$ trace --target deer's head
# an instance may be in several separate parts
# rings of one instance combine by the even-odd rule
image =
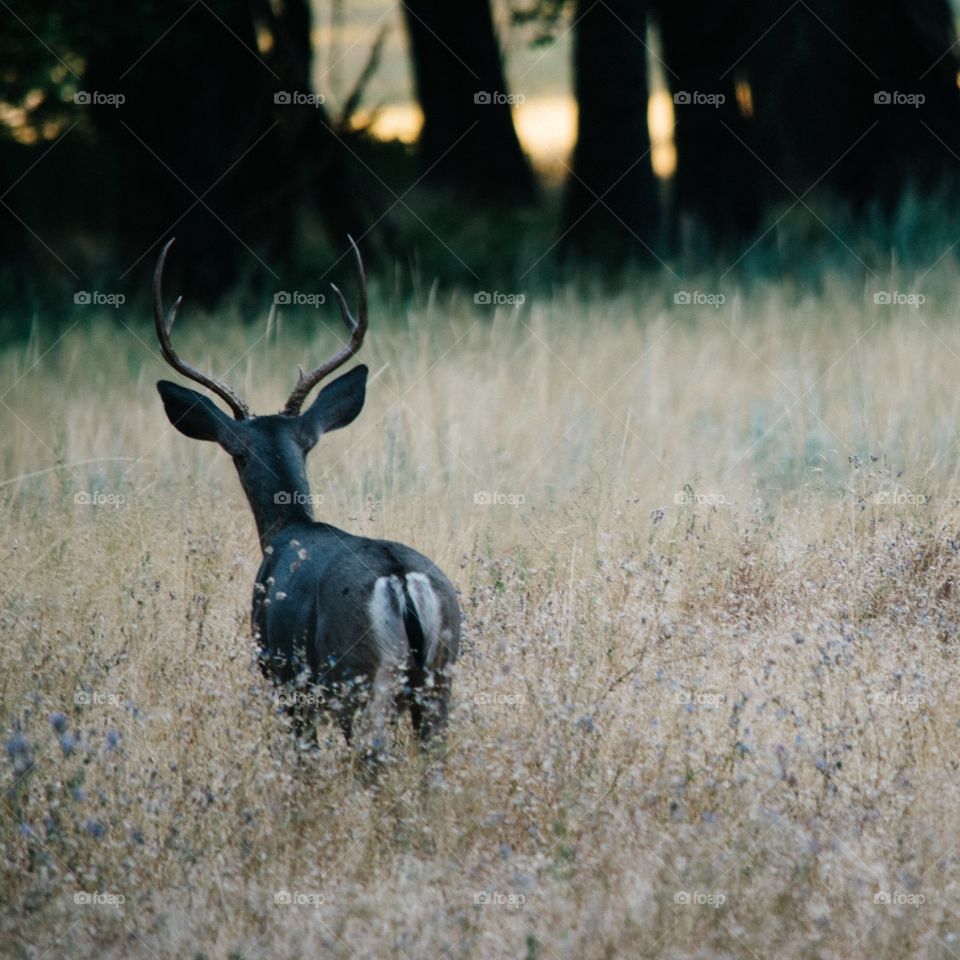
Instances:
[[[256,518],[262,542],[269,531],[290,520],[312,518],[304,459],[323,434],[352,423],[363,407],[368,369],[362,364],[325,386],[305,412],[300,410],[311,389],[360,350],[367,327],[367,302],[365,276],[360,252],[351,238],[359,275],[359,316],[355,321],[339,288],[333,286],[344,322],[351,337],[339,351],[307,375],[300,369],[298,381],[280,414],[254,416],[239,395],[224,382],[198,370],[182,360],[173,349],[170,337],[180,297],[168,315],[164,313],[161,287],[164,264],[173,239],[162,250],[154,276],[154,315],[156,331],[164,358],[178,372],[219,396],[232,409],[232,419],[205,395],[163,379],[156,384],[172,426],[190,438],[217,442],[232,458]]]

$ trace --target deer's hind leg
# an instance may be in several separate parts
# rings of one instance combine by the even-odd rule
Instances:
[[[377,670],[370,685],[368,702],[354,716],[353,731],[355,748],[366,763],[379,767],[389,756],[393,739],[393,728],[397,712],[397,704],[402,688],[402,670],[394,663],[383,663]]]
[[[433,673],[433,683],[429,686],[425,684],[414,690],[410,699],[410,710],[413,727],[422,748],[436,745],[443,746],[448,715],[450,694],[450,681],[440,670]]]

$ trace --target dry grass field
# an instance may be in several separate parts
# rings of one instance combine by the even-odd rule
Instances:
[[[375,288],[371,332],[361,358],[372,368],[366,408],[353,426],[324,439],[308,461],[321,517],[355,532],[407,541],[437,560],[460,589],[466,628],[443,771],[424,769],[404,720],[378,788],[366,784],[335,726],[320,725],[318,747],[299,748],[257,668],[247,617],[258,556],[253,522],[226,454],[172,431],[153,384],[166,375],[143,315],[83,316],[62,339],[40,337],[0,355],[0,516],[2,520],[0,835],[0,956],[15,958],[534,958],[538,959],[960,957],[960,724],[958,642],[960,559],[958,277],[945,267],[923,279],[924,304],[875,303],[874,292],[834,275],[815,294],[786,286],[723,289],[723,304],[676,304],[670,283],[590,304],[564,289],[514,308],[441,295],[401,309]],[[177,326],[181,354],[227,377],[261,413],[279,409],[298,365],[332,350],[334,305],[243,328],[229,311],[206,323],[187,302]]]

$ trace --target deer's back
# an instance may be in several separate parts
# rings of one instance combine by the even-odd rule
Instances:
[[[355,536],[328,524],[314,523],[285,529],[272,543],[258,574],[253,603],[253,629],[277,679],[292,680],[306,668],[315,681],[339,682],[359,676],[372,676],[383,654],[376,627],[374,599],[378,581],[384,578],[405,578],[409,573],[424,575],[437,599],[442,626],[442,642],[435,668],[442,667],[456,658],[459,645],[460,612],[455,590],[449,580],[430,559],[402,543]]]

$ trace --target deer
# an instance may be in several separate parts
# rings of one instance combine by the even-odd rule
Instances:
[[[362,363],[325,385],[305,412],[301,409],[312,389],[359,352],[369,324],[365,268],[356,243],[349,237],[359,279],[359,311],[355,320],[340,289],[331,283],[349,339],[337,352],[306,375],[301,365],[297,381],[280,413],[257,416],[228,384],[185,363],[175,351],[170,338],[181,296],[165,314],[161,282],[173,238],[162,248],[153,277],[154,326],[164,360],[178,373],[219,397],[232,412],[232,418],[204,394],[164,379],[156,383],[169,423],[188,438],[215,442],[231,456],[254,517],[262,558],[253,589],[251,624],[261,670],[281,690],[288,705],[308,704],[308,710],[291,710],[297,735],[318,710],[332,712],[350,745],[363,719],[365,731],[353,746],[375,763],[387,756],[389,724],[408,709],[419,747],[443,741],[448,715],[452,670],[459,650],[461,609],[454,585],[430,559],[403,543],[357,536],[314,518],[305,458],[324,434],[348,426],[359,414],[365,401],[368,367]]]

